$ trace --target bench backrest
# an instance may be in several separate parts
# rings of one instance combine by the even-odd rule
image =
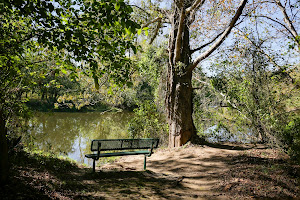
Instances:
[[[91,147],[91,151],[97,151],[100,146],[100,151],[117,150],[121,150],[140,149],[147,149],[156,148],[158,147],[159,139],[156,139],[149,138],[145,139],[106,139],[92,140]]]

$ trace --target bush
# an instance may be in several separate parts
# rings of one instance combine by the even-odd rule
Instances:
[[[140,104],[138,108],[134,109],[135,117],[129,122],[128,131],[130,135],[131,138],[159,138],[163,143],[165,142],[168,135],[168,127],[163,114],[159,112],[156,105],[153,101],[147,100]]]
[[[284,145],[286,150],[292,159],[299,163],[300,163],[300,121],[300,117],[297,117],[289,122],[285,127],[283,133],[283,137],[282,137]]]

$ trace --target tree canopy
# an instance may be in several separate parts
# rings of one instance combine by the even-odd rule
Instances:
[[[1,167],[1,180],[2,182],[6,174],[7,164],[7,147],[6,142],[7,128],[12,117],[22,113],[22,102],[26,101],[23,95],[25,91],[30,89],[30,85],[36,85],[37,83],[33,77],[40,66],[49,64],[64,73],[68,70],[75,71],[76,68],[81,68],[83,73],[93,77],[97,89],[99,86],[98,79],[106,73],[114,80],[118,83],[124,83],[127,79],[130,73],[130,60],[126,54],[132,52],[136,52],[136,47],[133,41],[135,34],[140,26],[131,19],[132,8],[122,0],[110,1],[60,0],[54,1],[32,0],[25,1],[17,0],[0,0],[0,30],[1,34],[0,47],[0,74],[1,80],[0,89],[1,93],[0,102],[1,140],[1,154],[4,158],[2,163],[4,167]],[[51,58],[52,63],[46,62]],[[76,75],[76,73],[71,73],[71,75]],[[54,75],[57,72],[53,70]],[[44,76],[42,72],[41,79]]]

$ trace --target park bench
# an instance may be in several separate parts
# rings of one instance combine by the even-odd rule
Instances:
[[[96,153],[94,153],[85,155],[85,157],[94,159],[93,160],[93,172],[95,172],[95,161],[102,157],[127,156],[130,155],[138,155],[142,154],[145,155],[144,158],[144,170],[146,170],[146,157],[150,157],[153,152],[153,149],[158,147],[158,145],[159,139],[154,139],[150,138],[148,139],[106,139],[92,140],[91,145],[91,151]]]

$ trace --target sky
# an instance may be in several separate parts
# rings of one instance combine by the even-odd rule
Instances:
[[[279,24],[275,23],[265,18],[257,18],[257,23],[254,22],[247,18],[239,26],[238,25],[239,29],[257,30],[258,34],[252,34],[258,41],[260,37],[260,39],[265,40],[270,36],[274,36],[277,38],[271,38],[264,43],[266,47],[265,51],[271,54],[276,52],[280,55],[281,54],[282,59],[278,60],[278,64],[282,64],[290,63],[288,64],[296,63],[300,63],[299,57],[299,53],[294,50],[288,49],[288,42],[290,41],[287,37],[282,35],[278,30],[282,28]],[[275,9],[263,7],[259,10],[261,11],[260,15],[266,15],[283,23],[284,23],[283,16],[281,12],[278,8]],[[216,55],[220,52],[217,50],[207,59],[201,62],[200,66],[207,75],[214,75],[209,69],[210,63],[214,61],[214,55]],[[231,44],[234,40],[234,35],[232,32],[226,39],[219,50]],[[170,9],[172,1],[163,1],[159,7],[162,8],[168,7]],[[163,34],[168,35],[170,31],[170,25],[169,25],[163,29]],[[266,22],[272,24],[273,27],[268,27],[268,34],[265,29]],[[299,20],[295,19],[294,25],[299,31]],[[191,41],[191,46],[196,47],[195,43],[199,45],[206,43],[204,42],[202,43]],[[131,4],[140,3],[140,1],[136,0],[131,0],[130,2]],[[165,38],[159,37],[155,43],[159,43]],[[296,17],[300,15],[295,14],[300,11],[294,7],[295,11],[294,14]],[[199,52],[192,55],[194,60],[199,54]],[[292,16],[291,10],[287,10],[289,16]],[[248,5],[249,7],[252,1],[249,1]],[[296,3],[296,0],[293,0],[292,3]],[[154,3],[158,1],[152,1]],[[235,28],[234,31],[238,31]],[[269,10],[269,12],[266,11]]]

